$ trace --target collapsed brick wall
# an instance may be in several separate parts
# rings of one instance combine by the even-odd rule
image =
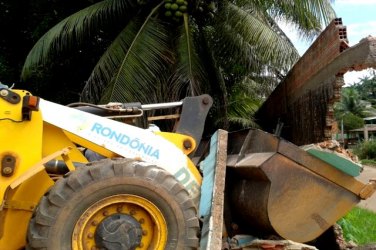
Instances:
[[[290,71],[285,78],[276,88],[256,113],[256,118],[257,122],[263,130],[273,133],[277,129],[278,125],[283,125],[280,136],[298,145],[320,142],[331,138],[334,119],[333,104],[340,100],[341,89],[344,84],[343,74],[350,70],[360,70],[371,67],[376,68],[376,38],[369,37],[364,39],[358,44],[353,47],[348,47],[347,33],[346,28],[342,23],[342,19],[338,18],[332,21]]]
[[[346,27],[342,23],[341,19],[334,19],[320,35],[310,47],[307,51],[294,66],[284,81],[288,91],[297,90],[302,88],[305,83],[325,65],[330,63],[332,61],[344,50],[349,47],[348,44]]]

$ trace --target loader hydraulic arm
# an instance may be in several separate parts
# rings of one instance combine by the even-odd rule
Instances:
[[[177,133],[186,134],[194,138],[197,143],[201,141],[203,130],[204,130],[205,122],[208,112],[211,107],[213,103],[212,98],[208,95],[203,95],[199,96],[193,97],[188,97],[183,100],[183,108],[181,114],[180,120],[178,126],[176,130]]]
[[[138,102],[130,103],[110,103],[102,105],[95,105],[87,103],[73,103],[68,105],[68,106],[96,115],[109,118],[124,118],[139,117],[143,115],[145,110],[146,111],[161,109],[181,108],[179,116],[170,116],[174,118],[178,118],[178,122],[176,126],[175,132],[181,134],[187,135],[193,138],[197,144],[201,141],[207,115],[213,103],[212,97],[207,94],[197,96],[185,97],[182,101],[174,102],[147,104],[142,104]],[[148,120],[155,120],[158,118],[152,117]],[[192,146],[187,145],[188,148]],[[168,118],[166,115],[164,118]]]

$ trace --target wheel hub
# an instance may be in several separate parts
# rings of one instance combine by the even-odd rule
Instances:
[[[142,236],[142,229],[140,223],[131,216],[125,214],[121,214],[117,213],[110,216],[105,219],[99,224],[95,233],[95,240],[98,247],[104,248],[108,250],[133,250],[140,245]]]
[[[122,249],[131,250],[138,249],[143,250],[150,249],[163,250],[166,244],[167,238],[167,225],[162,214],[156,206],[149,201],[139,196],[123,194],[110,196],[100,200],[88,208],[86,210],[77,221],[72,234],[72,250],[97,250],[101,249],[114,250]]]

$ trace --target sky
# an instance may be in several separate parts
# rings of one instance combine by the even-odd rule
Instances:
[[[376,38],[376,0],[335,0],[332,5],[337,14],[337,17],[342,18],[343,25],[346,26],[347,32],[347,36],[350,46],[357,44],[361,39],[370,35]],[[298,35],[288,28],[283,28],[295,45],[302,56],[307,48],[308,49],[312,42],[307,42],[298,38]],[[345,85],[346,86],[359,82],[359,78],[369,75],[368,69],[360,72],[349,72],[344,75]]]

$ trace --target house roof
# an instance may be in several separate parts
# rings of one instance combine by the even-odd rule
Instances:
[[[362,119],[364,120],[375,120],[376,118],[376,116],[371,116],[373,117],[368,117]]]
[[[376,125],[370,125],[372,126],[368,125],[366,126],[368,131],[376,131]],[[348,131],[352,132],[364,132],[364,127],[360,128],[351,130]]]

